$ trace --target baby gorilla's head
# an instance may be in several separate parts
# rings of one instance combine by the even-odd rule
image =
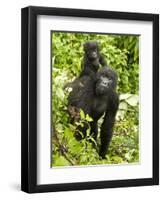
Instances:
[[[99,50],[97,42],[93,41],[89,41],[91,42],[86,42],[84,45],[84,51],[87,56],[90,60],[94,60],[98,58],[99,56]]]
[[[97,96],[107,95],[108,93],[108,91],[114,90],[116,89],[117,81],[117,73],[112,69],[106,66],[106,67],[103,68],[98,71],[96,77],[96,86],[95,91]]]

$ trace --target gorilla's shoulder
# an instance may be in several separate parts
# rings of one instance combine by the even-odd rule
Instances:
[[[93,83],[93,82],[90,76],[85,75],[85,76],[80,77],[76,79],[71,83],[71,87],[73,90],[77,90],[84,89],[85,87],[85,89],[89,87],[92,87]]]

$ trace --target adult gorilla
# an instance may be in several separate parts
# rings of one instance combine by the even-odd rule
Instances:
[[[119,99],[118,95],[116,91],[117,79],[117,75],[115,71],[108,67],[104,67],[96,73],[95,79],[90,76],[86,75],[76,79],[73,84],[72,91],[69,96],[68,101],[68,110],[71,117],[73,118],[79,111],[81,109],[87,114],[92,117],[93,121],[94,122],[90,122],[91,132],[95,140],[97,139],[98,129],[98,120],[105,114],[100,133],[101,144],[99,154],[103,158],[105,158],[112,135],[115,118],[119,103]],[[78,127],[85,137],[88,126],[86,124],[82,127]],[[81,139],[78,134],[78,139]]]

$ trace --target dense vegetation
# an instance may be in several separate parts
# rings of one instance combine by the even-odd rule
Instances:
[[[53,132],[52,145],[52,166],[88,165],[101,164],[109,164],[126,163],[139,162],[139,99],[138,93],[139,91],[139,40],[138,36],[116,35],[89,34],[52,32],[52,36],[52,128]],[[80,74],[83,55],[83,43],[90,40],[98,41],[101,47],[101,51],[106,57],[108,64],[117,71],[119,77],[117,90],[120,95],[120,101],[119,110],[116,117],[116,122],[113,136],[106,159],[100,159],[96,150],[89,141],[93,139],[90,134],[90,130],[88,130],[86,138],[79,142],[75,139],[73,135],[78,124],[70,124],[70,120],[67,111],[67,98],[71,88],[64,89],[66,83],[70,82]],[[82,109],[80,113],[81,119],[81,124],[85,121],[90,121],[91,119],[89,116],[84,114]],[[102,118],[99,123],[101,125]],[[100,146],[97,143],[96,146]]]

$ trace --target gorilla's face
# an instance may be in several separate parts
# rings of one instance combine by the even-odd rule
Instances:
[[[96,85],[96,93],[99,97],[99,95],[103,95],[107,94],[107,93],[110,87],[111,89],[113,80],[107,77],[103,76],[102,76],[97,80]]]
[[[103,95],[107,95],[110,90],[114,90],[116,88],[117,80],[117,74],[111,69],[107,67],[102,68],[104,69],[99,70],[99,72],[97,72],[96,84],[95,89],[96,95],[100,96]]]
[[[84,44],[84,50],[87,56],[90,60],[94,60],[98,58],[99,58],[99,53],[98,46],[96,42],[88,42]]]

